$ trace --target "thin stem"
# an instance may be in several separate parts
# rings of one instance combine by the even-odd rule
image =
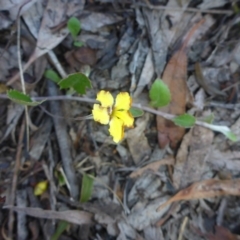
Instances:
[[[94,99],[89,98],[85,97],[81,97],[67,96],[59,95],[61,96],[53,96],[39,97],[35,97],[32,99],[36,101],[40,101],[44,100],[46,101],[63,100],[73,100],[82,102],[93,103],[99,103]],[[133,103],[132,106],[134,107],[145,111],[162,117],[169,120],[172,120],[177,116],[175,115],[156,110],[147,106],[143,106],[142,104],[137,103]],[[214,125],[208,123],[197,120],[195,123],[197,125],[202,126],[206,128],[213,129],[212,126]],[[89,114],[88,116],[80,118],[74,119],[77,120],[90,119],[91,117]],[[0,94],[0,99],[8,99],[7,95],[4,95]]]
[[[21,84],[23,93],[26,94],[26,90],[24,78],[23,73],[23,71],[21,59],[21,54],[20,37],[21,30],[20,25],[20,16],[19,14],[17,21],[17,47],[18,63],[20,75]],[[25,110],[26,126],[26,130],[27,142],[26,146],[27,152],[29,149],[29,123],[28,112],[28,108],[25,104]]]

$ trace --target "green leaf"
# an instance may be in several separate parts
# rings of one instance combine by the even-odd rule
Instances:
[[[210,124],[209,124],[206,126],[214,131],[220,132],[225,135],[228,139],[234,142],[238,141],[237,136],[226,126],[222,126]]]
[[[142,110],[137,108],[131,107],[129,111],[130,111],[130,112],[134,118],[142,116],[144,113]]]
[[[165,106],[169,104],[171,99],[171,94],[168,87],[162,80],[158,79],[156,79],[152,85],[150,90],[149,92],[149,96],[151,100],[151,102],[150,104],[154,107],[161,107]]]
[[[14,102],[18,103],[19,104],[30,106],[36,106],[42,104],[45,100],[39,102],[33,101],[32,100],[29,95],[23,94],[23,93],[16,90],[9,90],[7,93],[8,98]]]
[[[58,83],[61,79],[58,74],[54,71],[50,69],[51,70],[46,70],[44,74],[44,76],[48,79],[52,80],[54,82]]]
[[[82,184],[81,191],[81,196],[80,201],[81,203],[86,202],[89,200],[92,194],[92,192],[94,180],[93,176],[87,174],[83,174]]]
[[[229,131],[223,134],[230,140],[234,142],[236,142],[238,140],[237,137],[233,132]]]
[[[207,122],[207,123],[211,124],[213,122],[214,118],[214,114],[212,112],[210,115],[206,116],[205,115],[202,119],[201,117],[201,121]]]
[[[86,92],[86,88],[91,88],[91,83],[89,79],[84,74],[80,73],[75,73],[68,76],[68,77],[62,80],[58,83],[61,89],[71,88],[72,87],[77,93],[81,94],[85,94]]]
[[[77,47],[81,47],[84,46],[84,42],[78,41],[74,41],[73,45]]]
[[[79,33],[81,29],[81,24],[79,20],[75,17],[72,17],[68,20],[67,25],[68,29],[70,32],[74,40],[76,38]]]
[[[58,225],[56,230],[54,234],[52,235],[51,240],[58,240],[59,238],[66,229],[70,224],[68,222],[61,220]]]
[[[55,177],[57,178],[58,182],[58,184],[60,187],[65,185],[66,184],[65,177],[62,173],[62,171],[57,170],[53,173],[55,173]]]
[[[177,125],[185,128],[189,128],[193,126],[194,126],[194,125],[196,121],[195,117],[189,114],[185,114],[178,116],[171,120]]]

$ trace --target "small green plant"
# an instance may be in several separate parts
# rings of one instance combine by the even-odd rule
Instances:
[[[61,80],[60,76],[54,71],[50,69],[46,71],[45,71],[44,75],[46,78],[51,80],[56,83],[60,82]]]
[[[79,20],[75,17],[72,17],[68,20],[67,25],[68,29],[71,34],[72,38],[73,38],[73,42],[74,46],[78,47],[82,47],[84,44],[83,42],[79,41],[76,40],[79,33],[80,33],[81,29],[81,24]]]
[[[170,103],[171,99],[171,95],[170,91],[168,87],[162,80],[158,79],[156,79],[152,85],[149,92],[149,96],[151,100],[150,104],[154,107],[162,107],[166,106]]]
[[[131,97],[125,92],[119,93],[114,107],[114,100],[110,92],[106,91],[100,91],[96,100],[101,102],[101,105],[97,104],[94,104],[93,115],[93,119],[103,124],[109,124],[110,128],[110,134],[115,137],[116,143],[123,139],[124,133],[119,130],[128,125],[126,122],[133,122],[133,117],[139,117],[143,115],[143,110],[151,112],[164,117],[172,121],[177,125],[186,128],[192,128],[195,124],[203,126],[223,134],[232,141],[237,141],[237,137],[231,131],[227,126],[222,126],[211,124],[213,117],[212,115],[206,119],[201,121],[197,120],[194,116],[187,114],[176,116],[169,114],[165,115],[161,112],[138,104],[132,105]],[[58,84],[61,89],[74,89],[79,94],[86,94],[87,89],[91,88],[91,82],[87,76],[82,73],[77,73],[71,74],[64,79],[61,79],[53,70],[48,70],[45,74],[46,77],[51,79]],[[171,100],[171,94],[169,89],[165,83],[161,79],[156,79],[152,85],[149,92],[150,103],[152,106],[157,108],[167,106]],[[20,104],[31,106],[36,106],[42,103],[44,101],[34,101],[27,95],[15,90],[10,90],[7,92],[9,99]],[[117,119],[121,119],[120,123]],[[117,115],[117,118],[112,117]],[[105,119],[106,123],[102,121]],[[90,101],[94,103],[94,100]]]

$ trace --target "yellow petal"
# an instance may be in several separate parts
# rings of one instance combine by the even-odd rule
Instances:
[[[96,100],[100,101],[102,107],[112,107],[114,102],[114,101],[113,97],[109,91],[106,91],[102,90],[97,94],[97,98]]]
[[[107,108],[105,108],[99,105],[99,104],[95,104],[94,103],[92,112],[94,121],[96,121],[102,124],[108,124],[110,119],[110,116],[109,116]]]
[[[131,106],[132,102],[132,98],[130,96],[128,92],[120,92],[116,97],[115,105],[115,109],[120,110],[129,110]]]
[[[124,135],[124,129],[122,120],[117,118],[118,117],[113,117],[110,122],[109,127],[110,125],[109,131],[111,136],[113,137],[113,141],[116,143],[117,143],[123,139]]]
[[[46,181],[42,181],[36,184],[36,186],[34,188],[34,195],[37,196],[42,195],[47,189],[48,183],[47,179]]]
[[[122,120],[124,126],[129,127],[133,127],[134,119],[129,111],[123,111],[114,109],[113,114],[112,112],[112,116],[119,118],[121,120]]]

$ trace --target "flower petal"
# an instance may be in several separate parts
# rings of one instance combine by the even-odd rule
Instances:
[[[109,125],[110,126],[109,130],[110,134],[113,138],[113,140],[116,144],[117,143],[123,139],[124,135],[124,129],[122,120],[116,117],[113,117],[110,122]]]
[[[131,106],[132,102],[132,98],[130,96],[128,92],[120,92],[116,97],[115,103],[115,107],[114,108],[118,110],[129,110]]]
[[[107,108],[105,108],[99,105],[99,104],[95,104],[94,103],[92,112],[94,121],[96,121],[102,124],[108,124],[110,119],[110,116],[109,116]]]
[[[128,111],[123,111],[114,109],[113,114],[112,112],[112,116],[119,118],[121,120],[122,120],[124,126],[129,127],[133,127],[134,119],[130,112]]]
[[[97,100],[100,101],[101,105],[101,106],[106,108],[108,107],[112,107],[114,102],[114,101],[113,97],[109,91],[100,90],[102,91],[98,92],[97,97],[96,101]]]

